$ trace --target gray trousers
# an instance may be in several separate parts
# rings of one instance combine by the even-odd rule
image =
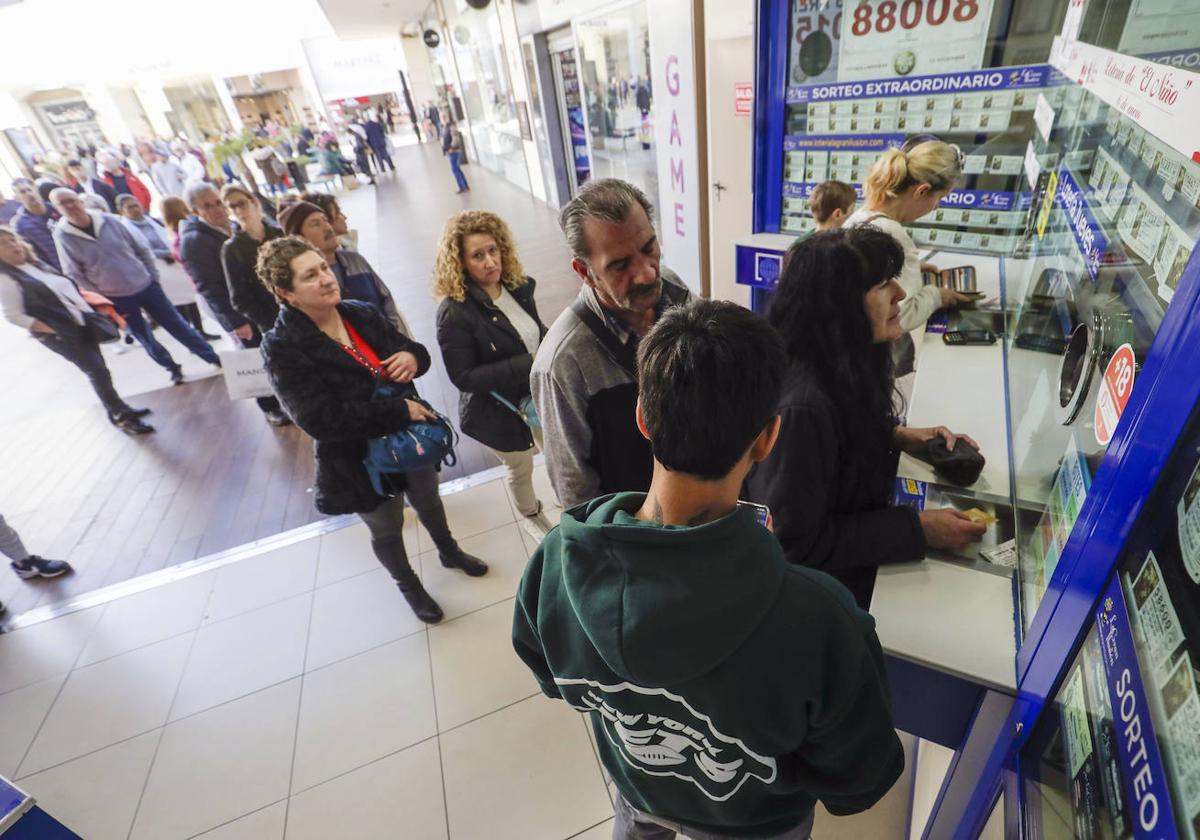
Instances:
[[[647,814],[636,809],[619,792],[615,790],[616,796],[614,803],[615,815],[612,840],[673,840],[678,834],[693,840],[732,840],[727,835],[715,834]],[[815,815],[811,812],[806,821],[793,829],[773,836],[770,840],[810,840]]]
[[[412,573],[403,541],[404,509],[404,497],[398,496],[389,499],[373,511],[359,514],[371,534],[373,551],[380,562],[398,582],[405,579]],[[458,547],[449,529],[444,508],[438,490],[438,472],[432,467],[405,474],[406,488],[404,493],[415,511],[420,522],[430,535],[440,552],[454,552]]]
[[[14,561],[23,561],[31,555],[24,546],[19,536],[5,521],[2,515],[0,515],[0,553]]]

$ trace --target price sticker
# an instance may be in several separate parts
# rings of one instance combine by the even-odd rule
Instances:
[[[1115,352],[1109,362],[1104,374],[1094,413],[1094,429],[1097,442],[1106,447],[1112,439],[1117,425],[1127,405],[1134,383],[1136,371],[1136,362],[1132,346],[1126,342]]]

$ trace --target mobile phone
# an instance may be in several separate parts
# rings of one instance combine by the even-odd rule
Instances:
[[[751,509],[755,516],[757,522],[766,528],[770,518],[770,511],[767,505],[760,504],[742,500],[738,500],[736,505]]]
[[[996,336],[991,330],[958,330],[945,332],[942,337],[945,344],[952,346],[981,345],[990,345],[996,343]]]

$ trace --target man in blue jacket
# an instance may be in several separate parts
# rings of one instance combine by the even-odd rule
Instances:
[[[381,173],[383,172],[385,163],[394,173],[396,168],[392,160],[388,146],[387,132],[384,123],[376,116],[365,121],[364,126],[367,142],[375,156]]]
[[[177,311],[161,288],[157,265],[145,239],[129,229],[119,217],[110,214],[88,211],[77,194],[69,188],[57,188],[51,194],[51,201],[63,217],[55,227],[53,234],[63,272],[83,288],[106,296],[127,322],[129,330],[156,363],[168,370],[174,385],[183,383],[183,371],[168,350],[156,340],[142,314],[143,310],[193,353],[211,364],[220,366],[219,358],[211,346]]]
[[[13,190],[22,207],[13,218],[12,225],[18,234],[32,245],[39,259],[61,272],[62,268],[52,234],[57,217],[46,204],[33,182],[25,178],[13,181]]]
[[[263,337],[255,325],[233,307],[221,255],[222,248],[232,233],[228,212],[216,188],[209,182],[197,182],[186,188],[184,197],[194,214],[180,224],[180,258],[195,286],[224,330],[243,348],[258,348]],[[274,396],[258,398],[256,402],[272,426],[286,426],[291,422]]]
[[[513,623],[513,645],[545,693],[588,715],[603,765],[617,787],[614,839],[661,840],[672,837],[809,839],[817,800],[836,816],[864,811],[884,796],[904,769],[903,751],[893,727],[881,648],[870,615],[858,609],[846,587],[822,572],[787,563],[777,539],[737,497],[749,469],[770,455],[781,424],[776,409],[787,364],[781,340],[762,318],[732,303],[698,300],[666,311],[639,344],[637,426],[652,445],[655,466],[649,491],[610,494],[567,510],[529,562],[518,591]]]

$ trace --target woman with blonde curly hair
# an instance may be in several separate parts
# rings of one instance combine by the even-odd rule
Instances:
[[[490,449],[508,469],[507,483],[531,534],[539,538],[551,528],[532,485],[534,448],[541,449],[541,430],[534,412],[529,381],[533,358],[547,330],[539,317],[534,299],[535,281],[523,273],[509,229],[500,217],[487,211],[464,211],[452,217],[446,224],[436,259],[433,283],[434,295],[443,299],[437,313],[437,338],[450,379],[460,391],[460,424],[463,431]]]

